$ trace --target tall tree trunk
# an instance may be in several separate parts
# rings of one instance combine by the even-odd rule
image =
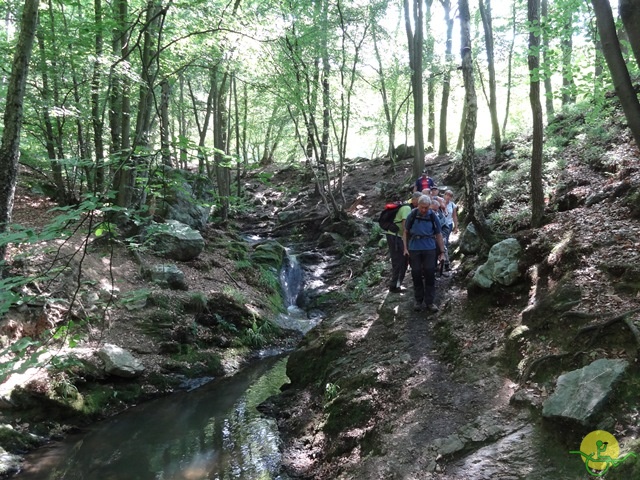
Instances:
[[[179,76],[180,99],[178,113],[178,128],[179,136],[178,140],[179,148],[179,164],[180,168],[185,169],[187,168],[188,160],[187,141],[188,139],[187,134],[186,107],[184,89],[184,72],[181,71]]]
[[[545,106],[548,121],[553,118],[555,114],[553,101],[554,95],[551,79],[551,72],[550,57],[549,30],[548,7],[548,0],[541,0],[541,14],[542,36],[542,70],[544,74]]]
[[[572,59],[573,55],[573,12],[570,6],[565,13],[565,22],[562,34],[561,44],[562,56],[562,75],[563,79],[562,96],[562,105],[564,106],[575,103],[576,97],[576,89],[573,71]]]
[[[489,78],[489,106],[492,128],[492,134],[496,159],[501,157],[502,144],[500,128],[497,109],[496,78],[494,56],[494,42],[493,38],[491,0],[479,0],[479,6],[485,34],[485,39]]]
[[[459,0],[459,8],[461,44],[462,71],[465,93],[466,117],[464,131],[464,144],[462,157],[465,191],[465,205],[467,209],[469,221],[473,223],[482,239],[491,244],[492,234],[484,216],[478,200],[476,185],[475,150],[475,136],[477,125],[477,98],[474,81],[471,36],[470,16],[468,0]]]
[[[640,67],[640,0],[619,0],[619,14],[624,26],[636,60],[637,66]]]
[[[215,169],[215,174],[221,208],[221,218],[224,223],[228,220],[229,212],[231,187],[230,176],[230,169],[224,165],[224,153],[227,152],[227,113],[226,103],[228,91],[228,73],[225,71],[219,79],[218,67],[215,66],[213,76],[214,96],[213,129]]]
[[[434,68],[434,48],[435,40],[432,33],[431,23],[432,19],[431,8],[434,0],[425,0],[425,30],[426,34],[425,45],[425,56],[427,67],[431,71],[427,83],[427,106],[428,110],[427,117],[427,145],[424,147],[430,152],[435,150],[435,101],[436,77],[433,72]]]
[[[20,136],[23,118],[24,98],[29,62],[31,56],[38,19],[39,0],[25,0],[20,25],[20,31],[14,52],[11,71],[8,82],[3,120],[3,126],[2,139],[0,145],[0,234],[7,233],[11,219],[17,180],[20,151]],[[0,244],[0,262],[6,259],[6,244]]]
[[[528,0],[528,23],[533,26],[529,34],[529,45],[528,64],[530,75],[530,100],[533,123],[533,140],[530,176],[531,176],[531,206],[532,212],[531,223],[534,228],[541,227],[544,213],[544,197],[542,181],[543,159],[542,151],[543,143],[543,129],[542,108],[540,100],[539,59],[540,35],[534,30],[540,19],[540,0]]]
[[[101,81],[100,64],[103,53],[104,43],[103,36],[102,5],[101,0],[94,0],[94,11],[95,35],[94,46],[96,58],[92,65],[93,70],[91,84],[91,114],[94,137],[95,173],[94,192],[102,192],[105,180],[104,167],[103,121],[100,111],[100,97]]]
[[[375,56],[378,67],[377,71],[380,82],[380,92],[382,97],[384,116],[385,114],[386,127],[388,142],[387,155],[395,164],[395,122],[393,121],[386,84],[386,81],[383,68],[382,59],[379,48],[377,34],[377,25],[375,21],[372,21],[372,37]]]
[[[58,155],[56,146],[57,138],[54,132],[53,124],[50,113],[54,104],[49,79],[47,61],[47,50],[42,32],[36,32],[38,47],[38,51],[40,55],[40,65],[42,81],[41,98],[44,104],[42,114],[44,125],[44,139],[45,147],[48,156],[56,192],[55,201],[61,205],[65,205],[66,190],[63,175],[62,166]]]
[[[628,124],[638,148],[640,148],[640,104],[632,84],[616,33],[614,20],[609,0],[591,0],[596,14],[598,28],[603,47],[603,52],[612,77],[616,93],[621,103]]]
[[[507,124],[509,116],[511,97],[511,88],[513,72],[513,55],[516,37],[516,0],[512,0],[511,19],[511,23],[512,27],[511,40],[509,47],[507,75],[507,94],[504,119],[503,121],[502,132],[505,133],[507,128]]]
[[[112,140],[111,155],[115,162],[114,189],[117,193],[115,204],[122,207],[129,207],[133,198],[134,168],[131,152],[131,102],[130,95],[131,81],[128,75],[120,75],[113,67],[111,77],[113,83],[111,93],[110,106],[111,110],[110,114],[111,136]],[[128,61],[129,51],[128,0],[115,0],[113,5],[114,9],[115,25],[113,36],[113,45],[114,53],[120,52],[120,61]]]
[[[169,82],[166,78],[161,81],[161,92],[160,115],[160,134],[161,148],[162,164],[173,168],[173,162],[171,156],[170,131],[169,110],[170,87]]]
[[[448,152],[447,122],[449,97],[450,93],[451,72],[453,61],[452,47],[453,27],[454,20],[451,16],[451,4],[450,0],[440,0],[443,7],[446,27],[445,62],[445,70],[443,75],[441,104],[439,126],[439,141],[438,154],[442,155]]]
[[[422,67],[423,25],[423,17],[422,0],[411,0],[413,8],[410,11],[409,0],[404,0],[405,27],[408,41],[409,63],[411,71],[411,82],[413,94],[414,106],[414,144],[415,151],[413,165],[413,176],[418,177],[425,167],[424,158],[423,100]],[[415,27],[415,33],[412,29],[412,20]]]

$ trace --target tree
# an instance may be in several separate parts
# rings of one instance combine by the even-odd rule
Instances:
[[[439,141],[438,154],[442,155],[448,152],[447,123],[448,106],[449,100],[451,80],[451,73],[453,61],[452,48],[453,24],[453,19],[451,15],[451,4],[450,0],[440,0],[444,10],[444,18],[446,26],[445,57],[445,69],[443,73],[442,90],[440,114],[439,127]]]
[[[496,158],[500,158],[501,154],[502,144],[500,129],[497,110],[496,79],[494,56],[494,45],[491,12],[491,4],[490,0],[479,0],[479,6],[485,34],[485,40],[489,77],[489,96],[490,94],[489,106],[492,128],[492,134]]]
[[[620,48],[610,4],[608,0],[592,0],[598,29],[602,43],[604,56],[610,72],[616,93],[621,103],[628,124],[637,146],[640,148],[640,104],[632,84],[628,70]]]
[[[18,164],[20,156],[20,135],[22,127],[24,100],[29,63],[32,51],[38,20],[39,0],[25,0],[20,25],[20,31],[14,53],[11,73],[9,78],[3,122],[4,129],[0,146],[0,234],[7,232],[11,220],[18,170]],[[0,248],[0,260],[4,260],[6,255],[6,245],[2,244]]]
[[[424,150],[423,110],[422,57],[423,35],[423,17],[422,0],[412,0],[412,9],[410,10],[409,0],[404,0],[404,6],[405,26],[408,45],[409,61],[411,72],[411,80],[414,104],[414,151],[413,173],[415,177],[419,176],[424,167]],[[415,33],[412,27],[412,20],[415,27]]]
[[[640,0],[619,0],[619,14],[625,28],[626,33],[637,63],[638,67],[640,67]]]
[[[470,16],[468,0],[459,0],[462,70],[465,92],[465,109],[464,125],[462,163],[463,167],[465,191],[465,205],[467,209],[469,222],[473,223],[482,239],[491,244],[492,235],[479,203],[476,186],[475,147],[475,136],[477,125],[477,98],[474,81],[471,37]]]
[[[540,0],[528,0],[529,46],[528,64],[530,79],[530,91],[529,95],[532,113],[533,125],[532,153],[530,174],[531,184],[531,207],[532,211],[531,222],[533,227],[541,227],[544,213],[544,196],[542,182],[543,150],[543,129],[542,108],[540,100],[540,75],[539,56],[541,31],[540,24]]]
[[[545,106],[548,120],[552,118],[555,115],[553,102],[554,98],[553,88],[551,82],[550,50],[550,44],[549,39],[550,35],[548,23],[548,0],[541,0],[541,17],[542,39],[542,67],[544,72]]]

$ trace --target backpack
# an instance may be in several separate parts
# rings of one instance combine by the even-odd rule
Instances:
[[[401,207],[410,204],[399,201],[394,201],[396,202],[387,203],[382,211],[379,216],[378,223],[383,231],[387,231],[395,233],[399,232],[400,229],[398,224],[394,222],[396,215]]]
[[[405,227],[407,232],[410,232],[414,222],[416,219],[421,220],[427,220],[427,218],[419,217],[417,216],[418,212],[418,208],[414,208],[409,215],[406,220]],[[435,238],[436,227],[435,222],[435,218],[436,214],[430,208],[428,215],[428,219],[432,221],[433,227],[434,236]]]

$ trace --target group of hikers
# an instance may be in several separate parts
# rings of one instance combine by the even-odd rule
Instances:
[[[439,309],[435,302],[436,282],[436,272],[441,276],[448,276],[451,269],[448,252],[450,234],[458,231],[457,205],[453,201],[453,192],[447,188],[442,192],[425,170],[414,183],[412,196],[409,202],[400,205],[393,220],[394,227],[388,229],[385,233],[391,259],[392,269],[389,291],[395,293],[403,291],[402,283],[409,266],[414,286],[414,310],[419,311],[426,310],[435,314]]]

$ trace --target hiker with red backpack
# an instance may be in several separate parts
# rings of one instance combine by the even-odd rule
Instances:
[[[412,209],[411,203],[405,203],[398,201],[387,203],[378,221],[385,234],[391,259],[392,271],[388,290],[392,293],[398,293],[402,291],[401,285],[404,279],[408,265],[408,258],[404,253],[404,244],[403,239],[405,222]]]
[[[431,197],[424,195],[418,199],[418,207],[412,211],[405,221],[404,227],[404,254],[409,257],[414,288],[414,310],[420,311],[426,308],[429,312],[435,313],[439,310],[435,303],[435,278],[437,261],[444,261],[444,246],[440,222],[431,208]]]

